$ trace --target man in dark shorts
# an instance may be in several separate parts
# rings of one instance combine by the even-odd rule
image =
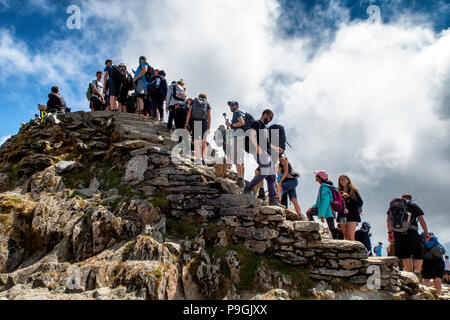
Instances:
[[[245,152],[244,147],[244,135],[243,128],[245,125],[244,117],[244,113],[239,110],[239,103],[236,101],[229,101],[228,104],[233,115],[231,123],[227,120],[226,127],[233,129],[233,163],[235,164],[238,177],[238,186],[242,188],[245,186],[244,179],[245,172],[244,161],[244,156]]]
[[[248,185],[244,189],[244,194],[250,194],[255,187],[265,180],[267,181],[269,196],[269,206],[278,206],[283,207],[279,201],[275,187],[276,175],[275,169],[271,157],[271,153],[276,151],[281,152],[282,150],[272,145],[269,141],[268,131],[266,126],[273,120],[274,115],[273,111],[266,109],[259,120],[254,122],[254,123],[251,127],[250,142],[256,150],[256,155],[255,155],[258,166],[258,173]],[[251,148],[250,151],[254,151]]]
[[[114,70],[113,66],[113,62],[111,59],[107,59],[105,63],[106,66],[104,72],[105,72],[104,77],[104,83],[103,87],[107,89],[107,94],[109,97],[109,111],[117,111],[118,109],[118,104],[117,99],[119,95],[120,91],[120,84],[116,84],[114,81],[113,76]]]
[[[412,196],[409,194],[405,194],[401,197],[405,202],[407,210],[411,214],[410,227],[407,231],[402,233],[393,231],[390,224],[389,209],[387,213],[388,214],[387,223],[389,242],[395,241],[395,253],[398,258],[402,260],[405,271],[412,272],[419,276],[421,275],[423,260],[423,249],[420,237],[418,231],[418,220],[425,234],[425,240],[429,241],[430,237],[428,231],[426,223],[423,217],[424,213],[418,205],[412,202]],[[413,259],[413,263],[411,263],[411,258]]]

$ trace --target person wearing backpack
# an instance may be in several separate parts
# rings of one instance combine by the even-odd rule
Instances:
[[[128,96],[129,91],[133,90],[133,77],[129,73],[125,64],[121,62],[118,66],[125,74],[125,80],[122,82],[121,87],[119,92],[119,96],[117,100],[118,102],[118,111],[126,113],[127,112],[127,108]]]
[[[158,121],[164,122],[164,102],[166,99],[168,88],[167,82],[165,78],[166,74],[164,70],[155,70],[155,74],[150,80],[148,87],[149,92],[152,105],[152,113],[154,118]],[[160,116],[156,116],[158,112]]]
[[[118,109],[118,104],[117,99],[119,95],[120,91],[120,83],[116,83],[114,80],[114,69],[113,62],[111,59],[107,59],[105,63],[106,66],[104,70],[105,74],[104,75],[104,82],[103,86],[106,91],[106,93],[109,97],[109,111],[117,111]]]
[[[188,130],[192,130],[192,138],[194,142],[194,157],[197,159],[201,159],[202,163],[205,164],[205,160],[207,156],[206,133],[210,130],[211,120],[211,107],[207,99],[206,94],[202,93],[197,97],[199,98],[194,99],[192,103],[189,108],[186,121],[185,128]]]
[[[253,179],[244,189],[244,194],[251,194],[253,189],[261,184],[265,179],[267,183],[269,196],[269,206],[277,206],[284,207],[280,202],[277,194],[275,181],[276,179],[276,173],[274,164],[272,162],[271,155],[272,151],[279,152],[280,149],[270,144],[267,129],[267,125],[273,120],[274,114],[271,109],[264,110],[260,119],[252,124],[249,138],[250,142],[256,151],[256,161],[258,165],[257,174]]]
[[[90,85],[91,96],[90,99],[90,108],[92,112],[104,110],[105,108],[105,100],[104,96],[103,85],[101,81],[103,73],[99,70],[96,74],[96,79],[91,82]]]
[[[375,249],[373,250],[375,254],[376,257],[381,257],[382,255],[382,242],[379,242],[377,246],[373,248]]]
[[[186,106],[186,102],[185,104],[186,96],[185,90],[183,86],[184,82],[180,80],[176,82],[174,80],[171,85],[168,87],[166,97],[166,112],[169,113],[167,126],[169,130],[172,130],[174,119],[176,123],[176,115],[181,116],[180,111],[184,111],[187,109],[182,107]],[[179,108],[181,108],[178,113],[175,111]],[[185,126],[185,122],[183,122],[183,127]]]
[[[279,166],[282,175],[278,183],[280,186],[283,193],[287,195],[294,206],[295,209],[298,216],[303,216],[298,200],[296,190],[298,183],[299,174],[294,171],[287,157],[282,154],[279,159]],[[287,203],[283,204],[287,207]]]
[[[340,197],[340,194],[337,189],[332,182],[328,180],[329,174],[324,170],[314,171],[316,176],[316,180],[320,185],[316,202],[316,204],[308,210],[306,215],[310,221],[314,221],[314,216],[318,216],[322,223],[326,221],[329,229],[332,235],[333,239],[337,239],[335,228],[335,210],[332,206],[333,202],[337,201],[342,202],[344,201],[341,199],[336,200],[336,197]]]
[[[147,95],[147,85],[146,76],[149,69],[149,65],[145,56],[141,56],[139,59],[139,65],[134,75],[133,81],[135,92],[137,99],[137,104],[136,113],[140,113],[144,111],[144,100]]]
[[[387,214],[387,226],[389,242],[395,242],[395,252],[397,257],[402,260],[405,271],[413,272],[420,277],[421,270],[423,262],[423,257],[422,246],[418,230],[418,220],[424,232],[424,237],[427,242],[430,238],[428,232],[427,225],[423,217],[424,213],[418,205],[412,202],[412,196],[409,194],[405,194],[400,198],[396,198],[391,201]],[[413,262],[411,261],[412,256]]]
[[[231,124],[227,118],[226,123],[227,127],[233,130],[233,162],[235,165],[238,177],[238,185],[241,189],[245,186],[244,181],[245,170],[244,163],[244,134],[243,130],[245,125],[244,113],[239,110],[239,103],[235,101],[230,101],[227,103],[233,115]],[[241,144],[242,148],[238,148]]]
[[[344,234],[345,240],[355,241],[355,233],[357,225],[361,222],[361,216],[360,214],[362,210],[363,202],[359,191],[347,175],[342,175],[339,177],[338,190],[342,196],[345,202],[345,208],[347,209],[342,212],[338,212],[337,222],[340,224]]]
[[[430,286],[430,280],[433,279],[434,286],[437,291],[438,297],[441,293],[442,289],[441,283],[444,276],[445,270],[445,263],[443,257],[445,253],[445,249],[443,247],[439,242],[436,236],[432,233],[429,234],[429,239],[427,242],[425,239],[425,234],[424,232],[420,235],[423,248],[423,262],[421,274],[423,279],[423,284],[428,287]]]
[[[59,88],[55,86],[51,88],[51,92],[48,96],[49,99],[47,103],[47,113],[65,113],[67,108],[66,103],[62,96],[60,94]]]

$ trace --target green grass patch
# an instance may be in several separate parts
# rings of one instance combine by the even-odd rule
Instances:
[[[159,268],[154,271],[154,275],[158,278],[161,278],[163,274],[162,273],[162,272]]]
[[[201,226],[191,218],[185,217],[181,219],[176,219],[171,217],[167,217],[166,224],[167,236],[171,238],[178,239],[185,239],[187,236],[190,240],[194,238],[201,232]]]

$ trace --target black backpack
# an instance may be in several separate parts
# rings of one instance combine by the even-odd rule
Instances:
[[[241,128],[245,131],[246,131],[251,128],[255,121],[254,117],[249,113],[244,113],[244,117],[243,119],[245,123],[245,125]]]
[[[274,124],[269,127],[269,137],[271,144],[284,150],[285,152],[286,148],[286,144],[288,144],[286,140],[286,134],[285,129],[282,125],[278,124]],[[274,140],[279,140],[277,141]]]
[[[194,120],[201,120],[206,119],[208,110],[208,104],[207,100],[206,100],[195,98],[192,104],[191,119]]]
[[[163,79],[159,76],[153,77],[149,84],[148,87],[151,92],[158,92],[161,86],[162,80]]]
[[[116,84],[120,84],[126,81],[127,76],[127,72],[121,68],[115,65],[113,65],[113,72],[112,76],[113,80]]]
[[[389,221],[393,231],[398,232],[404,233],[409,229],[413,229],[417,230],[417,227],[411,225],[411,214],[407,210],[407,204],[405,200],[401,198],[396,198],[391,201],[388,213],[389,217]]]

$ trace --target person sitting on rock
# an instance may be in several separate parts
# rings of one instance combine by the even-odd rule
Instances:
[[[49,99],[47,103],[47,113],[66,113],[64,112],[69,111],[71,110],[67,110],[66,102],[60,94],[59,89],[59,88],[55,86],[51,88],[51,92],[48,96]]]
[[[330,203],[333,201],[333,197],[332,193],[331,188],[338,189],[332,185],[334,183],[328,180],[328,174],[324,169],[319,171],[314,171],[316,176],[316,180],[320,185],[320,186],[316,202],[317,203],[306,212],[307,216],[310,221],[314,221],[313,216],[318,216],[321,220],[322,223],[326,221],[333,238],[336,239],[336,235],[334,219],[335,219]]]

